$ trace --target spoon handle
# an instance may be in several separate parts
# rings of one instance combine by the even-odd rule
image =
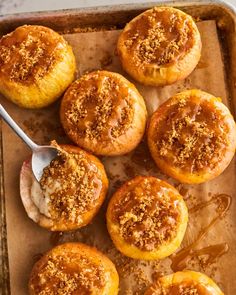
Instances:
[[[15,132],[31,149],[32,150],[34,150],[38,148],[38,145],[34,143],[14,121],[3,107],[0,103],[0,114],[3,119]]]

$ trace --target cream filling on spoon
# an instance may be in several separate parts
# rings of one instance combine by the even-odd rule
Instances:
[[[50,213],[49,212],[49,206],[50,200],[49,195],[46,188],[46,190],[44,194],[39,183],[36,179],[33,179],[32,185],[31,188],[31,198],[36,207],[38,208],[39,212],[49,218],[51,217]],[[50,190],[49,187],[48,189]]]
[[[32,176],[31,196],[32,201],[37,208],[38,208],[39,212],[49,218],[51,218],[51,215],[49,211],[50,207],[50,195],[52,194],[61,188],[61,184],[57,181],[53,181],[50,185],[50,188],[48,185],[43,191],[39,182],[35,179],[33,175]],[[55,141],[52,141],[51,144],[59,150],[62,151],[61,149]],[[63,153],[65,153],[64,150]]]
[[[48,186],[45,188],[44,193],[41,187],[39,182],[35,179],[34,178],[32,183],[31,190],[31,198],[36,207],[38,208],[39,212],[49,218],[51,218],[50,209],[50,196],[54,193],[62,188],[62,187],[61,183],[56,180],[53,181],[50,185],[50,187]]]

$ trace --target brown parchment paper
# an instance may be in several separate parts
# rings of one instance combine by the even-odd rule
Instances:
[[[224,173],[212,181],[199,185],[181,185],[160,173],[154,164],[148,152],[144,139],[135,151],[125,156],[102,159],[110,180],[110,193],[104,205],[92,224],[82,229],[64,234],[57,233],[53,234],[41,228],[27,217],[20,199],[19,190],[19,175],[22,162],[30,156],[30,151],[20,139],[11,131],[9,127],[3,124],[4,181],[5,185],[6,210],[10,272],[11,295],[27,295],[27,284],[31,268],[40,255],[58,243],[69,241],[81,241],[95,246],[109,256],[115,263],[120,276],[120,295],[137,294],[142,294],[151,281],[160,274],[167,274],[173,272],[170,257],[161,261],[147,262],[126,258],[115,249],[107,234],[105,222],[105,214],[107,203],[111,193],[124,181],[138,174],[155,175],[175,185],[183,195],[189,208],[206,201],[219,194],[226,194],[230,196],[232,201],[229,209],[224,217],[217,220],[206,233],[205,237],[197,245],[196,249],[204,249],[209,246],[216,245],[224,248],[218,256],[196,254],[186,263],[186,268],[204,272],[215,280],[222,288],[226,295],[236,295],[236,283],[235,279],[236,265],[236,212],[235,191],[236,175],[234,159]],[[143,86],[133,81],[145,99],[150,115],[159,105],[173,94],[185,89],[199,88],[222,98],[224,103],[228,106],[227,93],[224,78],[224,67],[215,22],[211,21],[198,22],[203,44],[202,57],[197,67],[191,75],[184,80],[173,85],[159,88]],[[106,69],[122,73],[132,81],[122,70],[115,50],[119,31],[105,31],[101,32],[76,33],[64,36],[72,46],[77,59],[78,75],[97,69]],[[56,139],[60,143],[68,142],[59,121],[58,110],[60,101],[47,108],[39,110],[27,110],[19,108],[1,97],[1,102],[24,130],[38,143],[43,144],[47,143],[52,139]],[[181,247],[184,248],[195,241],[203,231],[206,226],[216,217],[220,208],[213,204],[208,206],[204,206],[195,212],[190,212],[188,229]],[[206,253],[214,254],[215,250],[211,250]]]

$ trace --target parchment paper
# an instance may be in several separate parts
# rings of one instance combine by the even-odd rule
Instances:
[[[198,246],[199,249],[211,245],[226,243],[229,248],[228,252],[210,263],[202,263],[207,257],[197,256],[187,263],[187,268],[202,271],[213,278],[222,288],[226,295],[236,295],[235,267],[236,263],[236,218],[235,161],[232,162],[222,175],[211,181],[200,185],[180,185],[175,181],[161,174],[152,161],[145,144],[145,138],[136,150],[127,156],[103,159],[110,181],[110,193],[100,212],[91,225],[77,231],[64,234],[52,234],[46,230],[41,228],[27,217],[20,199],[19,190],[19,173],[23,161],[30,156],[30,151],[4,123],[3,126],[4,179],[5,185],[6,210],[11,287],[11,294],[16,295],[27,295],[27,285],[30,271],[34,263],[40,255],[56,244],[66,241],[81,241],[95,246],[110,257],[116,265],[120,276],[120,295],[141,294],[153,279],[159,275],[173,272],[170,266],[171,260],[167,258],[160,262],[146,262],[126,258],[115,249],[107,234],[104,215],[110,194],[125,180],[139,174],[155,175],[172,183],[180,190],[190,208],[209,199],[216,194],[226,194],[232,196],[232,203],[225,217],[220,219],[210,228],[205,237]],[[224,103],[228,105],[226,89],[224,79],[224,69],[215,22],[211,21],[198,22],[203,44],[202,58],[194,72],[186,79],[173,85],[159,88],[143,86],[133,81],[145,99],[150,115],[159,105],[173,94],[185,89],[199,88],[222,98]],[[122,70],[116,54],[116,44],[119,31],[106,31],[100,32],[78,33],[64,36],[74,49],[78,65],[78,76],[95,69],[105,69],[119,72],[132,81]],[[32,138],[32,139],[41,144],[47,143],[52,139],[57,139],[60,144],[68,141],[59,122],[58,112],[59,102],[45,109],[37,110],[27,110],[19,108],[1,97],[1,102],[13,117]],[[192,213],[190,212],[188,229],[181,247],[185,247],[196,240],[200,233],[212,220],[217,213],[215,205],[211,205]]]

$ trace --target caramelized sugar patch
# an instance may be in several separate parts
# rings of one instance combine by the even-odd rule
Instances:
[[[165,120],[158,122],[154,136],[154,140],[156,143],[158,156],[167,162],[191,173],[198,171],[201,171],[207,168],[214,169],[221,160],[224,155],[225,150],[229,144],[227,137],[228,127],[224,122],[223,116],[215,110],[213,105],[209,102],[205,101],[201,103],[194,101],[194,98],[189,98],[188,100],[182,99],[176,104],[170,107],[165,117]]]
[[[81,79],[70,88],[68,95],[72,97],[66,109],[66,116],[72,130],[82,137],[91,140],[106,140],[115,139],[121,136],[129,129],[133,119],[134,109],[133,109],[131,96],[129,93],[128,86],[120,84],[115,78],[94,74],[87,78]]]
[[[206,287],[199,283],[192,282],[188,282],[188,283],[177,284],[173,284],[168,290],[169,294],[185,295],[209,295],[212,293],[208,291]]]
[[[194,41],[194,29],[192,26],[192,21],[190,17],[186,15],[183,15],[176,11],[170,11],[165,9],[155,8],[147,12],[132,23],[130,23],[130,29],[125,32],[125,38],[126,40],[124,44],[128,51],[133,51],[133,55],[136,63],[140,65],[144,63],[148,64],[153,63],[159,66],[173,63],[187,53],[192,48]]]
[[[49,211],[52,219],[55,220],[63,219],[72,222],[76,222],[80,223],[81,214],[94,207],[99,198],[100,193],[102,186],[102,182],[99,176],[97,167],[89,161],[83,151],[78,154],[74,154],[61,151],[60,155],[52,161],[50,165],[44,169],[44,172],[40,182],[44,195],[49,196]]]
[[[150,290],[151,292],[147,294],[149,295],[166,295],[170,294],[181,295],[211,295],[211,293],[205,286],[200,283],[192,281],[187,281],[180,284],[176,284],[174,283],[170,286],[166,288],[167,287],[163,287],[159,282]]]
[[[53,65],[61,59],[60,53],[61,49],[65,46],[65,42],[61,36],[46,28],[29,26],[24,26],[18,28],[11,33],[4,36],[0,39],[0,74],[8,76],[10,80],[24,84],[33,82],[41,78],[46,74],[51,71]]]
[[[168,187],[161,187],[159,182],[155,178],[147,179],[144,178],[134,185],[132,185],[128,188],[128,192],[114,205],[113,212],[113,221],[119,224],[120,235],[130,244],[132,244],[142,250],[151,251],[155,249],[159,246],[171,240],[176,236],[176,232],[179,219],[178,202],[173,199],[173,194]]]
[[[67,254],[62,256],[53,254],[49,256],[47,260],[40,269],[38,273],[33,277],[31,281],[31,285],[34,288],[35,294],[42,295],[68,295],[73,294],[79,292],[79,294],[84,295],[94,294],[94,288],[98,289],[102,289],[105,285],[105,272],[104,268],[101,264],[97,265],[93,264],[86,256],[80,255],[79,258],[77,253],[77,255],[66,253]]]

